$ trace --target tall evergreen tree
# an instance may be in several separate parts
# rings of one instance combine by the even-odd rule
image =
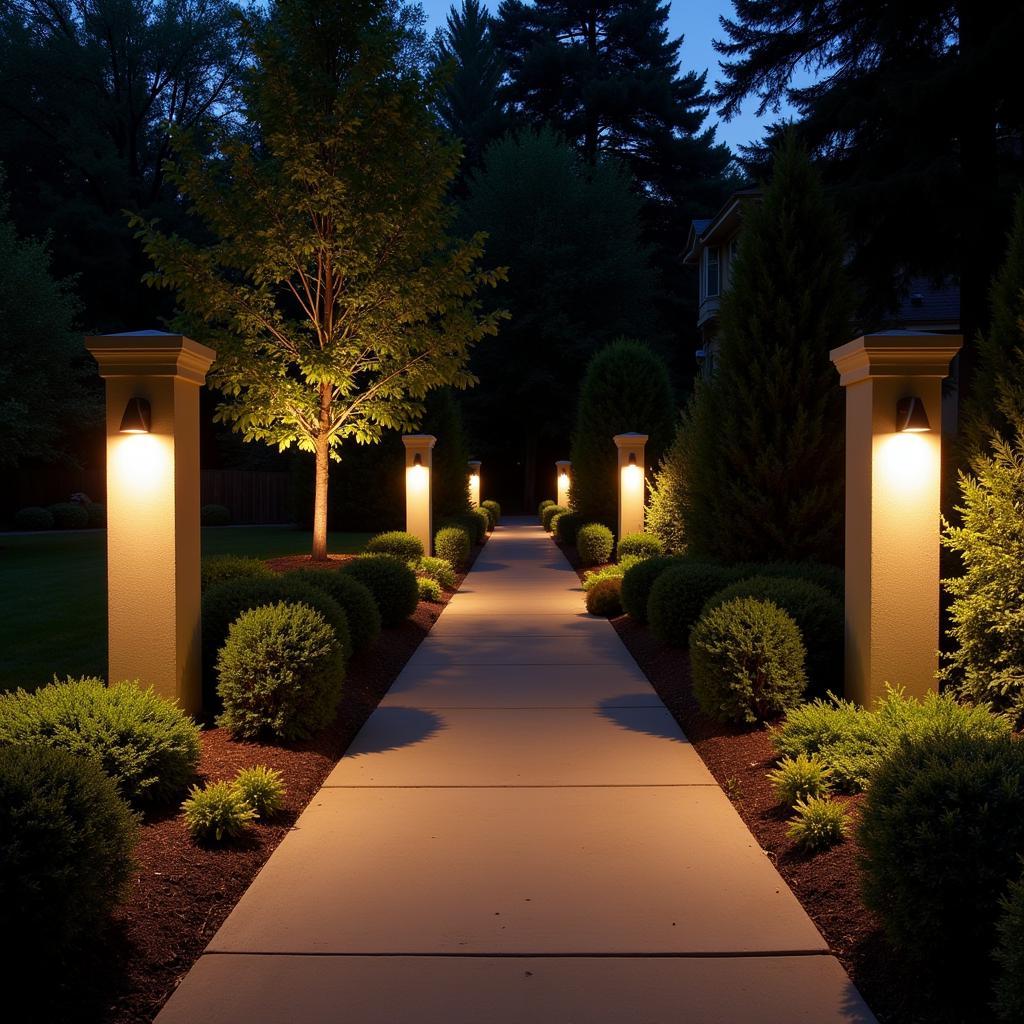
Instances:
[[[829,352],[849,337],[851,298],[843,265],[844,241],[819,179],[807,156],[791,136],[786,138],[776,153],[772,178],[761,201],[746,215],[730,287],[721,301],[718,372],[711,380],[698,385],[689,414],[686,528],[691,551],[729,561],[815,559],[838,562],[842,548],[843,442],[843,399]]]
[[[160,233],[154,225],[135,220],[156,268],[150,282],[176,291],[185,316],[219,352],[210,380],[225,395],[217,414],[245,436],[285,449],[293,445],[315,455],[313,558],[326,559],[329,462],[347,436],[365,444],[379,443],[385,431],[413,429],[422,421],[425,395],[436,387],[474,384],[467,362],[472,344],[495,331],[498,313],[479,313],[476,289],[500,275],[479,270],[483,237],[463,241],[447,233],[453,212],[445,198],[458,162],[457,148],[442,143],[428,111],[429,98],[400,9],[388,0],[366,0],[340,5],[330,0],[275,0],[266,17],[250,16],[256,61],[247,90],[247,107],[262,136],[258,149],[228,136],[219,141],[224,165],[213,165],[183,139],[172,176],[213,240],[207,245]]]
[[[681,553],[687,549],[686,510],[688,469],[687,464],[687,423],[684,418],[679,424],[672,443],[655,469],[645,510],[645,529],[660,539],[669,553]]]
[[[437,114],[446,130],[463,143],[463,173],[477,167],[487,146],[505,132],[506,122],[499,94],[504,67],[492,40],[490,16],[480,0],[462,0],[461,8],[451,5],[444,28],[436,31],[433,46],[434,63],[445,78],[435,102]]]

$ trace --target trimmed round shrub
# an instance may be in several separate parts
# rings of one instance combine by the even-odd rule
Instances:
[[[552,521],[555,516],[568,512],[568,508],[552,503],[542,508],[540,516],[542,526],[546,532],[552,532]]]
[[[647,611],[650,592],[660,575],[683,560],[682,556],[659,556],[644,560],[629,567],[623,575],[622,598],[624,611],[637,621],[643,623],[647,623]]]
[[[353,652],[364,650],[375,643],[381,633],[381,616],[375,600],[368,587],[357,579],[334,569],[319,569],[305,568],[291,571],[283,577],[287,580],[293,580],[320,590],[335,601],[345,613],[351,645]]]
[[[1010,739],[987,739],[937,731],[928,735],[903,739],[876,770],[863,805],[858,836],[861,847],[864,901],[878,914],[892,943],[921,969],[933,970],[937,979],[947,974],[959,986],[968,986],[974,1006],[987,1004],[1000,903],[1011,880],[1020,875],[1020,855],[1024,848],[1024,744]]]
[[[46,508],[35,506],[30,506],[18,510],[14,519],[14,524],[17,529],[29,531],[49,530],[54,528],[55,522],[53,514]]]
[[[225,526],[230,524],[231,518],[230,510],[225,506],[218,504],[206,504],[201,507],[200,514],[201,525],[210,527],[219,526]]]
[[[389,627],[397,625],[415,613],[419,598],[419,593],[416,574],[403,562],[389,555],[364,555],[347,562],[340,571],[364,584],[372,595],[378,607],[383,625]]]
[[[455,569],[451,562],[444,558],[435,556],[421,558],[414,567],[415,571],[437,582],[448,589],[454,589],[457,582]]]
[[[715,720],[750,723],[774,718],[799,703],[806,688],[805,651],[798,628],[790,616],[771,602],[745,598],[738,598],[714,608],[701,618],[693,628],[690,639],[692,681],[694,694],[702,710]]]
[[[214,585],[230,580],[256,578],[272,578],[276,575],[265,562],[257,558],[232,555],[228,554],[203,558],[201,565],[201,588],[204,592]]]
[[[493,530],[497,524],[497,520],[494,512],[486,507],[483,503],[479,507],[486,515],[488,519],[488,530]]]
[[[1001,902],[1001,912],[997,922],[998,942],[994,954],[997,966],[993,1005],[999,1019],[1010,1024],[1017,1024],[1024,1019],[1024,877],[1012,882],[1006,895]]]
[[[301,739],[332,722],[340,698],[345,674],[342,653],[334,628],[317,610],[304,604],[282,602],[245,611],[230,627],[226,643],[217,656],[218,688],[224,709],[217,722],[237,737],[251,739],[268,736],[285,740]]]
[[[89,526],[89,515],[84,505],[71,502],[55,503],[49,506],[49,511],[53,518],[54,528],[59,529],[83,529]]]
[[[118,794],[116,786],[95,761],[62,750],[39,747],[7,746],[0,748],[0,905],[5,921],[17,931],[9,933],[5,967],[13,969],[9,979],[17,983],[16,964],[38,972],[40,958],[51,965],[84,943],[96,941],[97,934],[124,891],[132,871],[132,854],[139,833],[136,818]],[[32,993],[34,1006],[41,993]]]
[[[417,581],[419,600],[437,603],[441,601],[443,596],[443,592],[440,584],[435,580],[428,577],[417,577]]]
[[[435,534],[434,546],[437,557],[444,559],[457,569],[464,569],[470,557],[471,539],[469,533],[461,527],[444,527]]]
[[[627,557],[642,559],[648,559],[664,555],[664,543],[654,534],[638,533],[626,534],[619,539],[616,550],[616,557],[620,560]]]
[[[419,538],[407,532],[401,531],[391,531],[378,534],[370,539],[366,546],[366,550],[371,553],[388,554],[407,562],[417,560],[425,555],[423,544]]]
[[[686,647],[690,640],[690,632],[700,616],[705,604],[712,595],[734,581],[735,577],[730,570],[714,564],[681,559],[666,571],[658,575],[650,589],[647,608],[647,619],[655,639],[672,646]]]
[[[469,514],[477,520],[477,543],[482,545],[485,541],[488,533],[495,525],[492,521],[490,513],[485,509],[481,507],[471,510],[473,511]]]
[[[580,563],[584,566],[603,564],[610,561],[615,539],[610,529],[602,524],[596,523],[590,523],[579,527],[576,536],[576,545]]]
[[[845,578],[842,570],[832,565],[815,561],[795,562],[741,563],[734,566],[740,578],[761,577],[781,578],[802,580],[820,586],[841,603],[845,600]]]
[[[586,603],[587,611],[592,615],[603,617],[615,617],[622,614],[621,593],[621,579],[613,578],[607,578],[599,581],[586,592]]]
[[[559,544],[568,546],[575,544],[578,531],[583,524],[581,516],[577,513],[569,511],[554,517],[552,525],[556,540]]]
[[[182,806],[185,823],[194,840],[200,843],[211,844],[238,840],[247,833],[258,818],[258,813],[248,802],[242,790],[232,782],[221,781],[209,784],[203,788],[194,785]]]
[[[107,512],[105,504],[94,503],[90,503],[85,506],[88,517],[88,526],[91,528],[105,528],[107,524]]]
[[[176,705],[134,682],[121,682],[109,687],[99,678],[59,680],[31,692],[21,691],[0,695],[0,745],[41,746],[63,749],[77,755],[93,758],[116,784],[124,798],[136,805],[154,804],[179,798],[196,773],[200,754],[199,729]]]
[[[539,503],[537,512],[538,518],[542,518],[545,509],[556,504],[556,502],[550,499],[544,499]]]
[[[486,500],[481,503],[481,507],[485,509],[490,514],[491,518],[492,528],[497,526],[500,522],[501,518],[501,506],[497,501],[491,500]]]
[[[226,641],[231,624],[245,611],[281,602],[302,603],[320,612],[336,633],[343,656],[347,660],[352,650],[351,632],[345,611],[323,588],[301,580],[276,575],[270,578],[240,578],[212,586],[202,597],[202,642],[204,710],[208,713],[216,713],[221,707],[217,687],[216,662],[218,653]]]
[[[827,590],[805,579],[781,576],[777,577],[760,576],[740,580],[725,587],[712,596],[704,607],[704,611],[740,596],[771,601],[788,613],[799,627],[807,653],[807,673],[812,694],[823,695],[830,691],[842,693],[843,687],[844,647],[844,615],[842,606]]]

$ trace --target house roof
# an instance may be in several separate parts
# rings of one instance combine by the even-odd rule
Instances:
[[[760,188],[749,188],[733,192],[723,206],[713,218],[692,220],[688,235],[684,258],[684,263],[688,265],[697,265],[701,250],[707,246],[731,236],[736,231],[741,215],[742,205],[749,200],[759,198],[763,192]]]
[[[957,284],[950,282],[944,282],[937,286],[928,277],[917,277],[910,280],[908,291],[895,311],[894,318],[899,324],[929,324],[957,326],[960,320],[960,290]]]

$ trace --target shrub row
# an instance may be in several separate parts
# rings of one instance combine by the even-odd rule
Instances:
[[[46,507],[36,506],[25,507],[16,512],[14,522],[16,529],[30,531],[57,529],[65,530],[70,529],[98,528],[106,525],[106,510],[104,505],[91,503],[61,502]]]

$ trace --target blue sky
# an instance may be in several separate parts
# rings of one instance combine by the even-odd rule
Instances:
[[[718,73],[718,56],[712,48],[712,39],[722,34],[718,21],[719,15],[732,13],[732,0],[670,0],[670,29],[674,36],[684,35],[684,41],[681,52],[683,70],[709,70],[708,80],[712,85]],[[756,102],[748,102],[744,110],[729,122],[720,122],[713,111],[708,121],[717,124],[716,137],[733,148],[761,137],[764,124],[776,118],[770,111],[763,120],[756,116]],[[431,30],[443,23],[453,0],[420,0],[427,14]],[[486,0],[493,11],[499,0]]]

